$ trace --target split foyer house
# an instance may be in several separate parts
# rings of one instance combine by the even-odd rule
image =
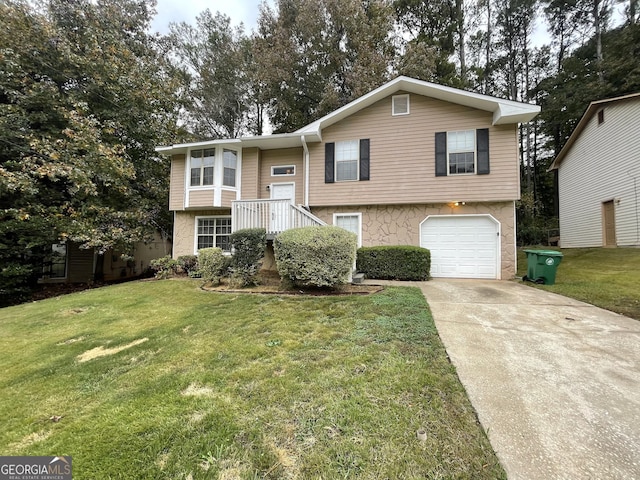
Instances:
[[[567,142],[550,166],[550,170],[557,170],[558,180],[558,196],[560,231],[560,246],[564,248],[579,247],[591,247],[640,246],[640,93],[592,102],[578,123]]]
[[[386,84],[293,133],[200,142],[160,147],[156,150],[171,156],[170,208],[174,213],[173,256],[197,253],[200,248],[216,246],[229,251],[229,233],[242,228],[264,227],[270,237],[288,228],[329,224],[337,225],[357,234],[359,246],[392,245],[415,245],[431,249],[433,277],[490,278],[511,278],[516,272],[515,202],[520,196],[517,124],[536,117],[539,106],[504,100],[400,76]]]

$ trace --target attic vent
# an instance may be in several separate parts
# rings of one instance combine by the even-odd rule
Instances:
[[[405,94],[401,95],[396,95],[392,97],[392,116],[401,115],[407,115],[410,113],[410,109],[409,94]]]

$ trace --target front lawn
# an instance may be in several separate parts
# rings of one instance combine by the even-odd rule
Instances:
[[[558,268],[555,285],[539,286],[550,291],[596,305],[600,307],[640,320],[640,248],[597,248],[559,249],[552,247],[541,247],[563,252],[563,259]],[[527,259],[524,249],[520,249],[518,255],[518,276],[522,277],[527,272]]]
[[[506,478],[482,430],[438,336],[424,298],[417,288],[392,288],[370,296],[311,297],[213,293],[202,291],[193,279],[120,284],[0,310],[0,414],[3,426],[0,432],[0,451],[5,455],[72,455],[75,479],[126,478],[320,479],[353,478],[380,479],[468,478],[483,479]],[[427,441],[418,441],[416,430],[426,428]]]

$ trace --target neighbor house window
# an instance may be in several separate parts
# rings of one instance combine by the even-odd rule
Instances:
[[[226,252],[230,252],[231,217],[204,217],[202,218],[197,218],[196,239],[196,252],[202,248],[217,247]]]
[[[341,181],[358,180],[359,147],[359,143],[356,139],[352,141],[348,141],[336,142],[335,147],[336,177],[335,181]]]
[[[215,149],[200,149],[191,151],[190,170],[190,186],[209,186],[214,184],[214,171]]]
[[[271,171],[271,175],[274,176],[294,176],[295,174],[295,165],[289,165],[285,166],[273,166]]]
[[[448,132],[447,137],[447,147],[449,170],[449,174],[467,174],[475,172],[475,130],[467,130],[469,131]]]
[[[237,152],[230,150],[225,149],[223,155],[223,185],[225,186],[236,187],[237,156]]]
[[[357,235],[357,243],[358,247],[362,247],[361,230],[361,213],[335,213],[333,220],[334,225],[342,228]]]
[[[51,245],[51,253],[48,260],[45,263],[43,273],[47,278],[66,278],[67,250],[67,243],[61,243]]]

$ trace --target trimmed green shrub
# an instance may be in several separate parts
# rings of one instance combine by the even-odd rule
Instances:
[[[168,278],[175,273],[179,263],[168,255],[157,259],[150,260],[149,268],[155,273],[155,279],[164,279]]]
[[[306,227],[288,230],[278,235],[274,241],[274,251],[277,269],[282,279],[291,282],[294,286],[303,287],[333,287],[346,283],[353,266],[357,244],[357,239],[356,235],[338,227],[332,226],[322,226],[320,227]]]
[[[230,280],[234,285],[243,286],[256,285],[256,276],[260,268],[266,247],[267,242],[266,237],[266,230],[259,228],[239,230],[231,234],[230,241],[233,248],[233,254],[230,269]]]
[[[375,247],[363,247],[357,250],[357,270],[362,273],[368,278],[375,279],[388,279],[421,281],[430,279],[431,254],[428,249],[412,246],[377,246]]]
[[[199,249],[198,253],[198,257],[199,270],[201,277],[205,282],[217,285],[220,281],[225,263],[225,257],[221,249],[216,247]]]

